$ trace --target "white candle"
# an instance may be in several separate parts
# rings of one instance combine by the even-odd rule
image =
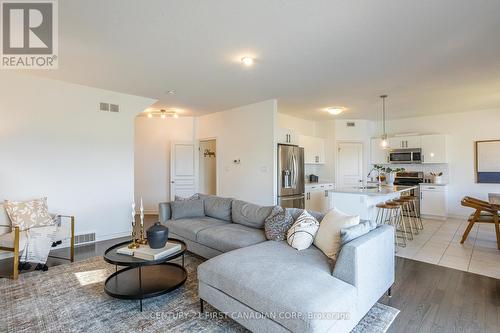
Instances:
[[[133,201],[132,204],[132,213],[131,211],[132,219],[132,224],[135,225],[135,201]]]
[[[140,211],[140,221],[142,227],[144,223],[144,210],[142,197],[141,196]]]

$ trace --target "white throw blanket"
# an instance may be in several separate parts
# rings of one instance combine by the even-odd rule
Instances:
[[[47,226],[31,228],[26,231],[27,241],[24,249],[19,249],[23,252],[20,256],[20,261],[23,262],[38,263],[45,264],[46,262],[53,243],[55,239],[58,226],[54,225],[52,226]]]

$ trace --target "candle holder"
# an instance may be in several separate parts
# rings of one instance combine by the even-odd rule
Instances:
[[[132,243],[128,245],[128,248],[131,249],[136,249],[140,247],[139,243],[137,242],[136,241],[136,236],[135,225],[133,226],[132,235]]]
[[[132,205],[131,219],[132,221],[132,243],[128,245],[128,248],[131,249],[136,249],[140,247],[140,246],[136,241],[136,233],[135,210],[135,202],[133,202]]]
[[[147,245],[148,243],[147,239],[144,236],[144,228],[143,224],[141,224],[140,231],[140,236],[138,240],[137,239],[137,243],[143,245]]]

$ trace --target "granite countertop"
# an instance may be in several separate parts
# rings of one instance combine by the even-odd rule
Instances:
[[[376,196],[382,196],[391,194],[400,193],[406,191],[417,188],[417,186],[381,186],[381,187],[369,185],[368,187],[376,187],[374,188],[361,188],[352,186],[348,187],[345,187],[329,190],[329,192],[336,193],[355,194],[359,195]]]

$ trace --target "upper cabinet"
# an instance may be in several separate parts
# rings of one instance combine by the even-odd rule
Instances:
[[[447,152],[447,136],[445,135],[435,134],[437,135],[425,135],[421,136],[422,163],[448,163]]]
[[[299,143],[299,137],[298,133],[291,129],[283,128],[278,128],[277,131],[277,143],[298,145]]]
[[[441,134],[434,134],[430,135],[406,136],[391,137],[388,139],[389,143],[389,147],[387,149],[383,149],[380,144],[381,142],[381,138],[371,138],[370,156],[371,164],[389,164],[389,151],[392,149],[405,149],[420,148],[422,152],[422,163],[428,164],[435,163],[448,163],[447,152],[447,144],[448,136]]]
[[[380,138],[372,138],[371,141],[370,153],[371,163],[374,164],[387,164],[388,162],[389,155],[388,154],[388,149],[385,149],[381,147],[381,143],[382,139]]]
[[[304,147],[304,164],[324,164],[326,155],[325,152],[325,140],[321,138],[309,136],[299,135],[299,146]]]
[[[393,137],[389,138],[389,145],[390,149],[399,149],[416,148],[420,148],[421,146],[421,136],[413,135],[415,136],[401,136]]]

